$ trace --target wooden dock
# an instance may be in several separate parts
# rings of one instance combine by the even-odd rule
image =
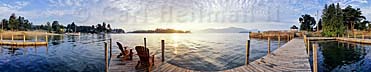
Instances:
[[[41,46],[48,45],[48,42],[2,42],[1,40],[0,45],[16,46]]]
[[[324,40],[336,40],[350,42],[358,43],[371,44],[371,39],[366,39],[362,38],[364,39],[358,38],[354,38],[340,37],[308,37],[307,39],[311,41]]]
[[[271,54],[269,54],[259,59],[252,62],[247,65],[232,69],[228,70],[226,70],[224,71],[231,72],[235,72],[233,71],[242,72],[299,72],[311,72],[311,67],[309,63],[309,57],[306,51],[306,49],[305,44],[303,39],[293,39],[281,47],[277,49]]]
[[[346,38],[340,37],[335,39],[337,39],[337,40],[351,42],[358,43],[371,44],[371,39],[366,39],[352,38]]]
[[[35,36],[35,41],[33,41],[31,42],[26,40],[26,35],[22,35],[22,40],[14,40],[14,38],[20,39],[18,38],[20,37],[12,35],[11,38],[11,40],[4,40],[2,35],[0,35],[0,45],[15,46],[44,46],[48,45],[48,38],[47,34],[45,37],[45,41],[38,41],[37,42],[38,38],[39,37]]]
[[[323,40],[336,40],[336,37],[309,37],[306,39],[312,40],[310,41]]]
[[[303,39],[294,39],[282,46],[283,47],[277,49],[270,54],[267,55],[259,59],[249,63],[248,65],[244,65],[236,68],[225,70],[222,71],[225,72],[263,72],[267,71],[270,72],[274,72],[278,71],[279,72],[286,71],[290,71],[297,72],[295,71],[306,72],[311,72],[311,68],[309,62],[309,57],[307,53],[306,52],[306,47]],[[139,59],[135,54],[133,60],[129,61],[123,61],[117,58],[113,58],[116,56],[114,56],[111,58],[108,71],[113,72],[122,72],[139,71],[135,69],[136,62],[140,60]],[[155,60],[156,64],[155,65],[151,71],[158,72],[199,72],[201,71],[197,71],[183,68],[164,62],[162,62],[161,63],[159,55]]]

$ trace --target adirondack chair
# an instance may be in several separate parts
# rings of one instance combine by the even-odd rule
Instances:
[[[155,55],[151,55],[150,57],[149,50],[150,49],[143,47],[145,46],[136,46],[135,49],[137,52],[138,57],[139,55],[140,61],[138,61],[138,63],[135,68],[137,69],[142,68],[148,68],[148,70],[149,72],[154,64],[154,59]]]
[[[133,54],[132,49],[127,50],[127,47],[123,47],[121,43],[120,42],[116,42],[118,46],[118,48],[119,48],[121,52],[117,57],[117,58],[121,58],[119,57],[123,56],[123,59],[133,60],[132,59]],[[123,50],[123,48],[124,48],[124,49]]]

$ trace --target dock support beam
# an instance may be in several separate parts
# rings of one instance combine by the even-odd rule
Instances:
[[[48,44],[48,35],[45,36],[45,40]]]
[[[279,32],[278,39],[278,48],[280,48],[280,34]]]
[[[12,42],[14,42],[14,36],[12,34],[11,40],[12,38]]]
[[[163,40],[161,40],[161,44],[162,56],[162,62],[166,61],[165,60],[165,55],[164,57],[165,49],[165,41]]]
[[[109,67],[108,66],[108,51],[107,42],[104,42],[105,54],[105,72],[108,72],[109,68],[108,70]]]
[[[250,44],[250,40],[247,40],[246,45],[246,60],[245,64],[248,65],[249,63],[249,58]]]
[[[270,38],[268,38],[268,54],[270,54],[270,46],[271,46],[270,42]]]
[[[144,38],[144,46],[146,49],[146,38]]]
[[[110,56],[112,56],[112,38],[110,38],[109,42],[110,40],[110,52],[109,50]],[[112,57],[110,57],[110,58],[111,58]]]
[[[313,72],[318,72],[317,61],[317,48],[315,44],[313,44],[313,51],[312,49],[313,53]]]
[[[27,36],[23,35],[23,42],[26,42],[26,37]]]
[[[289,33],[287,36],[287,41],[291,40],[289,38]]]
[[[307,53],[309,56],[310,48],[310,40],[309,39],[305,41],[308,41],[306,42],[307,44]]]

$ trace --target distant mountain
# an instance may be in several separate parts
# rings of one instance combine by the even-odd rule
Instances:
[[[215,29],[211,28],[198,31],[194,31],[196,32],[203,33],[240,33],[249,32],[252,30],[248,30],[243,28],[231,27],[227,27],[229,28]],[[256,30],[255,28],[254,30]]]

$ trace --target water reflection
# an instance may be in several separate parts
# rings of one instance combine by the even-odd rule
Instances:
[[[53,72],[57,71],[64,72],[100,72],[104,71],[104,53],[103,42],[106,42],[106,40],[109,35],[105,36],[104,35],[86,34],[82,34],[81,36],[77,36],[55,35],[49,36],[48,40],[49,44],[48,46],[36,46],[38,47],[32,46],[25,47],[5,46],[0,46],[0,72]],[[38,41],[44,41],[46,38],[39,37]]]
[[[1,48],[0,50],[2,54],[4,50],[5,51],[7,52],[4,54],[8,54],[12,56],[25,55],[30,52],[34,51],[34,53],[37,53],[37,48],[45,48],[45,53],[48,54],[48,47],[46,46],[0,46]]]
[[[344,71],[349,72],[358,71],[356,72],[363,71],[370,71],[371,63],[369,62],[371,62],[370,58],[371,58],[369,51],[370,47],[370,45],[366,45],[351,43],[341,42],[332,41],[328,42],[319,42],[319,50],[318,55],[319,59],[319,71],[322,72],[334,71],[337,72],[339,71],[344,72]]]
[[[147,47],[150,49],[150,53],[155,53],[159,58],[161,55],[161,50],[160,46],[161,40],[165,40],[165,60],[166,62],[180,67],[194,70],[209,71],[215,71],[229,69],[241,66],[245,64],[246,56],[245,46],[249,35],[246,33],[209,33],[205,34],[116,34],[112,35],[113,42],[121,42],[125,46],[132,48],[138,45],[143,45],[143,38],[147,38]],[[268,46],[266,39],[251,39],[251,45],[249,61],[251,62],[266,55]],[[282,45],[288,41],[283,40],[279,41],[271,39],[271,50],[273,51],[278,48],[279,43]],[[120,52],[117,48],[117,46],[113,45],[113,49],[116,54]]]

